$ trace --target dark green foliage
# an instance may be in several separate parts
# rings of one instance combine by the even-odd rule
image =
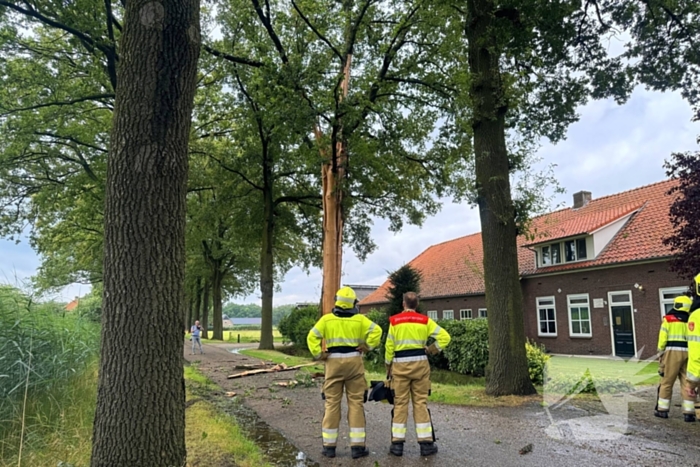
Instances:
[[[669,191],[669,195],[677,196],[670,208],[669,216],[674,227],[674,233],[664,240],[664,244],[671,247],[675,255],[670,267],[681,276],[690,279],[700,272],[700,214],[700,162],[700,152],[693,153],[672,153],[672,160],[665,164],[668,176],[679,182]]]
[[[421,273],[409,265],[404,265],[389,275],[390,284],[386,298],[390,301],[386,309],[388,314],[392,316],[403,311],[403,297],[404,293],[411,292],[420,293]],[[419,304],[419,309],[421,308]]]
[[[306,348],[306,341],[308,333],[314,326],[318,318],[318,307],[314,306],[307,307],[296,309],[282,319],[278,327],[280,332],[283,336],[285,342],[291,342],[294,346],[299,347]]]
[[[441,323],[445,329],[451,336],[452,340],[448,347],[444,350],[444,354],[449,363],[449,369],[463,374],[471,374],[475,376],[483,376],[485,368],[488,362],[489,351],[488,348],[488,329],[487,320],[483,319],[477,319],[473,320],[449,321]]]
[[[371,309],[365,316],[382,328],[382,335],[381,344],[375,349],[365,354],[365,361],[372,366],[378,368],[382,368],[385,361],[385,343],[389,327],[389,318],[386,312],[375,309]]]

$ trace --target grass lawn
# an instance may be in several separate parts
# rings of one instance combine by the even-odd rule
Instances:
[[[638,361],[630,360],[626,362],[620,359],[608,359],[596,358],[552,356],[548,363],[547,374],[548,379],[560,376],[581,376],[588,370],[593,378],[615,378],[628,381],[634,385],[654,385],[659,383],[658,368],[658,362]]]
[[[224,413],[219,412],[214,405],[193,395],[193,391],[198,392],[204,390],[209,392],[222,390],[192,366],[185,366],[185,379],[187,383],[187,392],[186,399],[189,405],[186,411],[186,429],[185,433],[188,459],[188,465],[217,467],[223,465],[233,465],[244,467],[269,466],[258,447],[244,435],[232,417]]]
[[[202,339],[202,343],[238,343],[238,335],[240,335],[240,343],[258,343],[260,340],[260,330],[224,330],[223,333],[224,340]],[[273,329],[273,336],[274,342],[282,343],[282,336],[277,329]],[[186,339],[189,340],[190,335],[186,334]]]

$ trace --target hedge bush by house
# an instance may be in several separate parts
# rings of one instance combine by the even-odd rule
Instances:
[[[570,395],[579,393],[598,394],[610,394],[629,393],[634,390],[634,385],[628,381],[623,379],[606,377],[599,377],[593,378],[587,369],[584,374],[580,376],[570,375],[559,375],[547,381],[545,388],[546,393],[566,395]]]
[[[312,329],[319,317],[318,307],[314,306],[305,307],[293,310],[280,321],[278,328],[283,337],[284,342],[290,342],[295,346],[305,348],[307,347],[306,339],[309,331]]]

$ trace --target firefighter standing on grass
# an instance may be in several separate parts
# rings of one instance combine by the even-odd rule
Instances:
[[[686,384],[684,397],[696,399],[700,385],[700,274],[695,276],[691,289],[693,298],[693,302],[690,308],[690,316],[687,327],[688,331],[687,337],[688,345],[688,358]],[[696,408],[696,414],[700,413],[700,408]]]
[[[323,392],[325,399],[325,412],[322,424],[323,448],[322,454],[327,457],[335,458],[339,426],[341,417],[341,403],[344,388],[347,396],[349,433],[351,448],[351,455],[353,460],[370,454],[365,445],[365,417],[363,405],[365,401],[367,388],[362,352],[371,350],[381,343],[382,329],[366,317],[358,313],[356,294],[351,287],[343,287],[337,292],[335,306],[332,312],[323,316],[315,325],[307,336],[308,347],[314,358],[326,360]],[[327,352],[322,352],[322,342],[325,338]]]
[[[685,387],[686,373],[686,368],[688,360],[688,349],[687,334],[689,314],[692,302],[690,297],[682,295],[675,298],[672,310],[664,316],[659,334],[658,351],[664,353],[662,357],[664,368],[662,377],[659,387],[657,405],[653,415],[662,418],[668,418],[673,388],[677,378],[680,382],[681,388]],[[689,398],[682,391],[682,404],[684,417],[686,422],[695,422],[694,398]]]
[[[413,292],[407,292],[403,298],[404,311],[390,318],[390,326],[386,341],[385,359],[388,376],[394,396],[394,408],[392,412],[392,441],[389,453],[402,457],[406,434],[409,400],[413,402],[413,412],[417,438],[419,443],[421,456],[427,456],[437,453],[432,423],[427,404],[430,388],[430,367],[426,353],[436,355],[450,343],[450,335],[431,319],[415,311],[418,305],[418,296]],[[426,346],[429,337],[434,337],[435,341],[430,347]]]

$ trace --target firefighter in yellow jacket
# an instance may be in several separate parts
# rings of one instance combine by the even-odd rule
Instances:
[[[414,292],[407,292],[403,298],[404,311],[390,318],[390,326],[385,345],[385,358],[388,376],[391,381],[391,388],[394,394],[394,408],[392,412],[392,441],[389,453],[401,457],[406,436],[409,402],[412,401],[415,426],[421,456],[427,456],[437,453],[438,449],[435,440],[431,418],[427,405],[430,388],[430,367],[426,353],[437,354],[447,346],[451,339],[449,334],[431,319],[415,311],[418,305],[418,297]],[[427,341],[432,336],[436,341],[428,348]]]
[[[687,336],[688,346],[688,358],[685,396],[689,398],[696,398],[698,394],[698,389],[700,386],[700,274],[695,276],[692,286],[693,303],[690,308],[690,316],[688,322],[688,332]],[[700,408],[696,408],[696,415],[700,412]]]
[[[688,362],[688,349],[687,334],[689,314],[692,302],[690,297],[683,295],[675,298],[673,309],[664,316],[659,334],[658,351],[663,353],[664,372],[659,387],[657,404],[654,415],[661,418],[668,418],[673,388],[677,378],[680,382],[681,389],[685,387],[687,360]],[[694,398],[688,397],[682,390],[682,405],[685,422],[695,422]]]
[[[364,405],[367,388],[362,352],[371,350],[381,343],[382,329],[366,317],[358,313],[356,294],[351,287],[343,287],[337,292],[335,306],[332,312],[323,316],[310,331],[307,337],[308,347],[314,358],[326,360],[323,392],[325,400],[325,412],[322,424],[323,455],[331,458],[335,457],[339,426],[341,417],[341,405],[343,390],[345,388],[348,406],[348,420],[352,459],[368,456],[369,452],[365,446],[365,422]],[[327,350],[322,352],[322,342],[324,338]]]

